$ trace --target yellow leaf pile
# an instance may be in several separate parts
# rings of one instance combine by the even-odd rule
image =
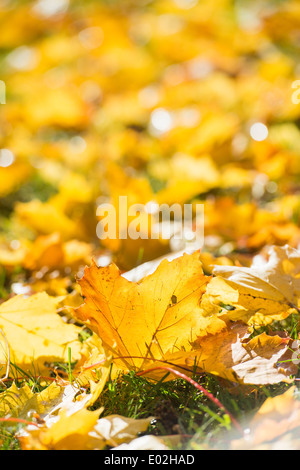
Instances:
[[[300,326],[300,214],[299,47],[300,1],[160,0],[85,0],[0,0],[0,420],[4,427],[12,423],[27,424],[17,435],[20,448],[39,450],[167,449],[179,443],[184,432],[173,426],[171,436],[147,436],[155,416],[145,411],[141,420],[107,411],[102,404],[123,376],[146,379],[162,388],[179,377],[191,384],[219,408],[211,417],[227,416],[232,426],[243,427],[216,397],[200,385],[210,379],[234,397],[238,391],[245,396],[292,385],[284,395],[270,396],[249,425],[249,440],[233,438],[228,446],[233,449],[274,447],[282,445],[300,448],[297,434],[299,415],[297,396]],[[191,204],[193,219],[188,231],[177,217],[153,221],[162,206],[185,208]],[[115,236],[99,237],[99,225],[108,206],[113,208]],[[126,196],[127,208],[142,206],[136,213],[125,213],[119,201]],[[196,205],[204,207],[204,219],[197,219]],[[140,237],[130,237],[130,225],[134,223]],[[195,234],[203,229],[204,239],[201,248]],[[7,434],[0,431],[1,444]],[[184,228],[181,239],[175,237]]]

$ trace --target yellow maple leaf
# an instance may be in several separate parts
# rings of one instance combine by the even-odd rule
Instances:
[[[300,282],[299,278],[300,268],[300,255],[298,251],[286,245],[284,247],[274,246],[269,249],[269,259],[264,261],[261,265],[252,264],[252,267],[215,266],[213,273],[217,276],[211,284],[208,294],[211,298],[222,300],[222,302],[231,304],[234,308],[233,312],[228,312],[227,316],[234,320],[241,319],[245,319],[251,323],[264,323],[275,319],[277,320],[286,318],[294,309],[298,310],[300,289]]]
[[[277,396],[267,398],[257,412],[247,424],[247,435],[243,438],[231,440],[231,450],[299,450],[300,446],[299,437],[300,415],[300,404],[296,394],[296,386],[291,386],[287,391]]]
[[[62,399],[65,387],[59,385],[54,382],[49,386],[47,387],[39,393],[33,393],[30,387],[26,383],[23,387],[19,388],[14,384],[4,392],[0,394],[0,416],[10,415],[14,417],[28,418],[28,413],[34,412],[41,416],[50,410]]]
[[[219,275],[228,281],[228,283],[236,286],[253,295],[260,295],[267,299],[278,301],[290,305],[296,305],[300,290],[300,282],[298,278],[300,270],[300,253],[296,250],[286,245],[282,247],[273,246],[269,252],[269,260],[260,266],[253,265],[249,268],[239,267],[226,267],[216,266],[213,273]]]
[[[129,442],[136,438],[138,434],[146,431],[153,417],[138,419],[127,418],[119,415],[112,415],[99,419],[98,418],[102,410],[89,411],[85,407],[75,412],[69,413],[64,410],[61,411],[56,422],[49,427],[43,427],[38,430],[28,431],[27,435],[20,437],[20,442],[23,450],[103,450],[106,446],[115,447],[120,444]]]
[[[78,335],[82,328],[75,325],[65,323],[57,313],[56,306],[59,300],[51,297],[44,292],[39,293],[27,298],[21,296],[16,296],[3,303],[0,307],[0,327],[5,337],[9,347],[9,352],[6,350],[5,343],[2,341],[0,352],[0,363],[7,364],[9,353],[11,362],[15,364],[23,370],[34,370],[38,373],[43,374],[43,371],[47,370],[46,363],[57,362],[68,362],[68,349],[70,346],[72,353],[72,360],[76,360],[80,358],[81,344],[78,339]]]
[[[90,393],[87,405],[85,406],[90,406],[94,404],[101,394],[109,376],[112,362],[112,356],[107,355],[100,339],[95,333],[84,342],[84,346],[81,352],[81,360],[76,365],[72,374],[76,377],[76,383],[82,387],[88,385],[90,388]]]
[[[75,317],[87,324],[101,339],[104,345],[112,351],[115,357],[124,358],[117,363],[127,367],[141,368],[146,359],[162,359],[165,354],[180,350],[189,350],[192,342],[202,333],[212,332],[224,326],[223,322],[216,317],[211,318],[202,316],[199,303],[210,277],[204,275],[199,257],[199,251],[190,255],[186,254],[170,262],[164,260],[158,267],[154,273],[146,277],[139,282],[131,282],[121,276],[119,269],[114,265],[104,268],[98,268],[95,263],[85,270],[85,274],[79,282],[86,302],[73,312]]]
[[[20,438],[20,442],[23,450],[90,450],[94,447],[89,443],[94,441],[89,435],[96,424],[99,416],[99,410],[94,411],[90,411],[84,408],[70,415],[64,410],[60,411],[59,419],[48,429],[47,427],[34,431],[29,432],[27,436]],[[101,444],[101,449],[104,447],[103,443],[100,439],[96,440]]]
[[[207,315],[217,315],[221,318],[233,321],[242,321],[250,325],[260,326],[269,324],[273,322],[282,320],[289,316],[292,311],[288,306],[277,301],[258,296],[254,296],[246,290],[242,291],[236,286],[230,284],[221,277],[217,276],[211,280],[201,301],[201,306]]]

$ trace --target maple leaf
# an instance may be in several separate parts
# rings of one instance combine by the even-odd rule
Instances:
[[[204,372],[212,374],[237,383],[246,384],[271,384],[290,381],[290,376],[296,374],[297,366],[291,360],[294,353],[292,348],[293,342],[282,332],[273,335],[261,334],[251,339],[251,334],[247,325],[239,322],[229,322],[221,331],[198,338],[194,343],[190,351],[166,355],[163,361],[150,364],[149,362],[144,366],[149,368],[149,376],[156,379],[162,376],[161,369],[158,373],[155,369],[164,366],[164,362],[171,365],[180,371],[187,371],[194,372],[196,367],[199,373]]]
[[[66,216],[64,212],[50,202],[48,201],[44,203],[37,199],[34,199],[27,203],[17,203],[15,209],[15,214],[19,217],[22,224],[29,227],[34,230],[39,234],[46,235],[52,234],[54,232],[59,232],[64,239],[70,239],[76,236],[77,230],[76,223]]]
[[[277,396],[267,398],[257,412],[247,424],[247,433],[244,438],[238,439],[233,439],[230,445],[231,450],[299,450],[300,446],[299,436],[300,418],[300,403],[296,395],[296,386],[291,386],[287,391]]]
[[[105,445],[109,446],[114,447],[123,443],[132,441],[137,435],[146,431],[154,417],[149,417],[142,419],[138,419],[128,418],[118,415],[109,415],[109,416],[99,419],[94,429],[93,436],[102,438],[106,440]]]
[[[108,378],[110,373],[112,361],[112,356],[107,355],[100,339],[96,334],[92,334],[84,343],[81,353],[81,360],[78,361],[73,371],[73,375],[76,376],[76,384],[82,387],[88,385],[90,390],[89,400],[87,406],[94,404],[101,394]]]
[[[18,388],[14,382],[6,391],[0,394],[0,416],[2,417],[8,414],[14,417],[20,416],[25,407],[26,403],[32,399],[33,394],[30,388],[27,384],[21,388]]]
[[[177,444],[178,444],[179,438],[175,439],[170,439],[177,436],[158,437],[151,435],[146,435],[132,440],[130,443],[124,443],[114,448],[114,450],[132,450],[136,451],[149,450],[169,450]]]
[[[86,303],[75,310],[75,316],[86,324],[99,335],[104,344],[109,347],[114,356],[114,363],[119,367],[134,367],[150,371],[148,375],[152,377],[161,377],[162,372],[152,374],[151,369],[168,364],[182,370],[192,372],[197,365],[198,370],[208,372],[229,380],[242,383],[261,384],[274,383],[287,380],[290,374],[295,373],[295,368],[288,362],[277,367],[277,363],[288,359],[289,340],[281,337],[263,334],[251,340],[247,325],[237,322],[229,325],[225,315],[219,317],[218,313],[211,313],[202,308],[202,301],[206,287],[211,278],[203,275],[200,260],[200,253],[185,254],[170,261],[162,260],[155,272],[138,282],[130,282],[122,276],[115,264],[105,268],[99,268],[94,264],[86,270],[80,284]],[[172,303],[175,295],[178,302]]]
[[[67,412],[64,408],[59,414],[55,422],[38,430],[29,430],[26,434],[19,439],[23,450],[103,450],[106,446],[115,447],[120,444],[132,441],[138,434],[146,431],[153,417],[138,419],[127,418],[119,415],[112,415],[98,419],[101,410],[89,411],[85,407],[74,412]]]
[[[217,314],[222,320],[226,318],[235,321],[243,321],[251,325],[266,325],[286,318],[295,310],[299,310],[300,282],[299,276],[300,270],[300,257],[298,251],[286,245],[282,247],[273,246],[269,249],[269,260],[263,259],[261,266],[254,263],[249,267],[225,266],[215,266],[213,270],[214,277],[209,285],[201,303],[202,308],[211,314]]]
[[[201,193],[218,186],[220,176],[216,165],[210,156],[205,156],[196,158],[185,154],[178,153],[174,155],[167,168],[167,177],[168,183],[167,187],[156,194],[157,203],[167,203],[171,206],[174,202],[179,203],[183,203]],[[163,162],[159,161],[153,163],[151,169],[155,176],[155,171],[157,172],[157,176],[161,175]]]
[[[7,341],[10,353],[10,361],[25,370],[31,370],[34,364],[34,369],[40,373],[47,370],[46,363],[57,362],[68,362],[68,347],[71,347],[72,355],[72,361],[80,358],[81,343],[78,340],[78,335],[82,328],[75,325],[65,323],[57,313],[56,308],[59,299],[53,298],[45,293],[39,293],[25,299],[22,295],[12,298],[0,305],[0,326]],[[6,364],[8,359],[8,353],[3,344],[1,350],[0,362]]]
[[[54,382],[39,393],[33,393],[30,387],[26,384],[19,389],[14,382],[5,392],[0,393],[0,417],[9,415],[15,417],[28,418],[28,413],[37,413],[42,420],[55,409],[55,410],[59,407],[64,405],[65,396],[67,387],[59,385]],[[78,392],[75,390],[73,393],[72,398],[74,398],[74,394]]]
[[[164,259],[171,261],[181,256],[185,253],[192,253],[198,250],[198,243],[196,242],[194,243],[187,243],[186,248],[180,251],[169,253],[161,257],[148,262],[146,262],[122,274],[122,276],[131,281],[139,281],[143,278],[153,273]],[[201,261],[203,270],[206,274],[211,275],[215,264],[228,265],[232,265],[233,263],[229,258],[223,257],[216,258],[208,252],[203,252],[205,253],[200,253],[200,261]]]
[[[67,266],[72,267],[78,267],[79,265],[83,265],[90,262],[91,245],[77,240],[70,240],[66,242],[62,241],[60,233],[54,232],[50,235],[37,237],[32,246],[28,251],[23,262],[24,267],[29,270],[39,270],[48,267],[49,269],[60,268]]]
[[[297,250],[285,245],[284,247],[274,246],[269,250],[269,260],[261,266],[252,265],[250,268],[244,267],[215,266],[213,273],[222,277],[231,285],[236,286],[243,293],[266,300],[270,300],[284,304],[289,307],[297,308],[298,301],[300,296],[300,254]]]
[[[216,315],[225,321],[229,320],[234,321],[242,321],[251,326],[253,325],[260,326],[267,325],[275,321],[279,321],[288,317],[292,310],[285,304],[258,296],[256,297],[252,295],[245,289],[243,290],[236,285],[230,283],[218,276],[213,278],[208,285],[207,290],[201,301],[201,308],[205,311],[207,315]]]
[[[99,416],[99,410],[94,411],[90,411],[85,408],[83,408],[74,413],[68,414],[65,409],[60,412],[58,420],[51,425],[50,428],[44,427],[38,430],[31,431],[25,436],[23,436],[19,439],[23,450],[87,450],[93,448],[88,444],[93,440],[89,435],[96,424]],[[101,450],[104,446],[102,444],[100,448]]]
[[[179,350],[190,349],[191,342],[202,332],[215,327],[214,319],[202,317],[199,303],[210,277],[204,275],[199,257],[199,252],[190,255],[186,254],[170,262],[163,260],[154,273],[144,278],[139,282],[131,282],[121,276],[119,269],[114,265],[104,268],[98,268],[94,262],[91,267],[85,269],[84,275],[79,282],[85,303],[74,311],[75,317],[86,324],[100,337],[104,345],[110,349],[116,357],[123,357],[123,366],[140,368],[146,358],[162,359],[166,353]],[[219,323],[224,324],[216,319],[216,328],[220,327]]]

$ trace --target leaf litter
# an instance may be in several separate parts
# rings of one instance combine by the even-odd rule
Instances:
[[[13,429],[20,448],[28,450],[129,449],[213,448],[240,449],[300,449],[298,390],[300,286],[299,175],[299,107],[295,104],[300,13],[298,1],[270,2],[268,9],[253,2],[185,2],[169,0],[133,5],[132,1],[88,2],[72,1],[49,7],[45,1],[5,3],[0,14],[0,69],[7,96],[1,108],[0,163],[0,364],[1,384],[0,401],[1,441],[4,447],[8,430]],[[186,386],[197,403],[200,422],[192,418],[187,430],[173,423],[171,434],[159,430],[154,407],[137,417],[105,412],[105,398],[132,377],[177,399],[178,416],[189,412],[189,399],[180,402]],[[150,227],[149,215],[156,206],[192,203],[205,205],[205,235],[202,249],[188,236],[178,244],[176,220]],[[116,209],[118,230],[127,232],[135,217],[122,218],[118,212],[119,197],[127,195],[129,205],[142,204],[150,210],[138,218],[142,237],[136,240],[110,237],[99,241],[96,230],[101,218],[96,208],[109,203]],[[226,431],[214,446],[204,432],[218,426]],[[147,237],[151,228],[156,230],[155,238]],[[139,406],[144,403],[140,389]]]

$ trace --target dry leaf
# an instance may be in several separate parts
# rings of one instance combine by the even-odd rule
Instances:
[[[31,413],[36,413],[43,419],[54,409],[56,408],[59,403],[61,407],[64,401],[65,391],[65,387],[57,384],[54,382],[39,393],[33,393],[29,386],[26,384],[20,388],[17,387],[15,383],[4,392],[0,394],[0,415],[1,417],[9,415],[15,417],[19,417],[27,420]]]
[[[58,362],[68,362],[68,348],[71,347],[72,360],[77,360],[80,356],[81,344],[78,339],[78,335],[81,329],[74,325],[65,323],[57,313],[56,309],[59,299],[52,298],[45,293],[39,293],[27,298],[21,296],[16,296],[1,304],[0,309],[0,326],[9,345],[10,359],[12,362],[22,369],[44,375],[43,372],[47,371],[47,363]],[[1,352],[1,363],[6,364],[8,360],[8,351],[6,351],[5,344],[2,339]]]
[[[45,427],[38,430],[29,431],[27,436],[23,436],[19,439],[23,450],[89,450],[93,449],[92,444],[93,440],[89,434],[93,429],[97,422],[99,414],[99,410],[91,412],[84,408],[76,412],[69,415],[65,409],[61,411],[57,421],[48,428]]]
[[[297,374],[298,366],[291,361],[294,353],[292,340],[282,333],[271,335],[264,333],[252,338],[247,325],[238,322],[234,322],[224,327],[222,331],[199,338],[194,342],[192,350],[187,352],[180,352],[164,356],[165,362],[148,363],[149,376],[153,378],[160,378],[166,371],[151,371],[151,368],[162,366],[172,367],[184,373],[196,371],[209,373],[237,383],[259,385],[273,384],[281,382],[290,382],[290,376]]]
[[[242,321],[252,326],[261,326],[270,324],[274,321],[282,320],[288,317],[292,311],[286,304],[258,296],[254,296],[245,288],[240,287],[236,284],[231,283],[219,276],[213,278],[208,285],[207,290],[202,299],[201,304],[202,309],[209,315],[216,315],[221,319],[235,321]]]
[[[81,358],[76,365],[72,374],[76,377],[76,383],[82,387],[88,385],[90,388],[89,400],[86,406],[92,406],[100,396],[107,381],[111,369],[112,361],[112,356],[107,354],[98,335],[92,334],[84,343],[81,353]]]
[[[112,265],[106,268],[98,268],[94,263],[90,268],[86,268],[83,278],[79,281],[85,301],[83,305],[74,311],[75,317],[82,321],[98,335],[106,346],[117,356],[123,357],[122,361],[125,368],[132,367],[140,368],[147,358],[162,359],[165,354],[184,349],[189,350],[191,342],[202,332],[214,327],[214,319],[204,318],[198,304],[210,278],[204,275],[199,258],[199,252],[191,255],[185,254],[169,263],[166,259],[160,264],[155,272],[138,283],[131,282],[124,278],[116,266]],[[223,323],[216,320],[216,329]]]
[[[274,301],[289,307],[297,307],[300,294],[300,280],[299,276],[300,270],[300,253],[287,245],[283,247],[278,247],[274,246],[270,249],[268,262],[261,266],[252,265],[250,268],[238,267],[215,266],[213,273],[225,279],[231,285],[238,288],[239,292],[266,300]]]
[[[122,444],[114,448],[114,450],[132,450],[136,451],[153,450],[159,451],[166,450],[170,450],[170,448],[165,442],[165,437],[158,437],[151,435],[146,435],[148,436],[143,436],[132,440],[129,444]],[[168,442],[169,440],[167,437],[166,441]],[[170,438],[171,442],[172,444],[172,440]]]
[[[132,441],[137,436],[141,433],[146,432],[151,422],[155,418],[151,417],[143,419],[139,419],[127,418],[122,416],[116,415],[111,415],[106,417],[99,419],[93,430],[92,435],[96,438],[104,439],[107,446],[114,447],[123,443]]]
[[[132,419],[117,415],[113,415],[98,419],[101,410],[91,411],[83,408],[73,412],[68,412],[64,409],[60,411],[56,421],[52,424],[48,423],[49,428],[43,427],[38,430],[27,430],[27,434],[19,438],[23,450],[101,450],[108,446],[115,447],[120,444],[129,442],[136,438],[138,434],[147,430],[153,418],[137,419]]]
[[[230,445],[231,450],[300,450],[300,439],[299,435],[300,429],[300,403],[296,395],[296,387],[292,386],[283,394],[273,397],[267,398],[266,400],[254,416],[246,425],[247,427],[244,438],[233,440]]]

